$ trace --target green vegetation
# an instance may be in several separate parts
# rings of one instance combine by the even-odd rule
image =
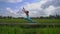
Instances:
[[[32,19],[39,23],[60,23],[60,19]]]
[[[28,23],[30,21],[28,21],[24,19],[23,19],[19,18],[21,19],[0,19],[0,23]],[[40,23],[60,23],[60,19],[31,19],[35,22]]]
[[[28,22],[26,20],[22,19],[0,19],[0,22],[3,23],[21,23]]]
[[[20,26],[13,26],[15,27],[11,26],[0,26],[0,34],[60,34],[60,28],[54,28],[56,27],[52,28],[47,27],[45,28],[33,28],[35,29],[31,28],[30,29],[22,28],[18,27]]]
[[[51,16],[42,17],[44,16],[38,17],[31,17],[33,21],[33,22],[42,23],[60,23],[60,15],[49,15]],[[0,23],[28,23],[30,21],[28,21],[22,17],[17,17],[17,18],[10,16],[0,16]]]
[[[7,25],[5,26],[5,25],[0,25],[0,34],[60,34],[60,27],[58,26],[55,27],[54,25],[52,27],[50,26],[50,27],[45,27],[43,28],[43,26],[40,26],[40,28],[31,28],[31,27],[29,28],[29,26],[28,25],[25,26],[24,24],[23,24],[23,26],[20,25],[18,24],[17,25],[13,25],[13,26],[12,25]],[[60,23],[60,17],[57,18],[55,17],[55,18],[53,16],[50,16],[50,17],[32,18],[32,19],[34,22],[37,22],[37,23]],[[24,18],[0,17],[0,23],[28,23],[29,21],[25,20]],[[44,26],[45,26],[45,25]],[[24,27],[23,27],[24,26]]]

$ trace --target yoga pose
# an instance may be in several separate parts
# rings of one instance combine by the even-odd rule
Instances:
[[[29,11],[25,10],[23,6],[23,8],[22,12],[23,10],[26,15],[28,19],[29,17]]]
[[[21,10],[25,12],[23,13],[25,13],[27,17],[25,18],[29,21],[32,22],[32,20],[29,16],[29,11],[25,10],[23,6],[23,10]]]

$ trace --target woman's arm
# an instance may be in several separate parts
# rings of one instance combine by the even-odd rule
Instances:
[[[25,10],[23,6],[22,12],[23,10],[24,14],[26,10]]]

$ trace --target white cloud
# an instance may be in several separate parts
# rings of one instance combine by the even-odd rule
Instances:
[[[57,14],[55,13],[60,14],[60,5],[58,5],[60,1],[54,0],[40,0],[40,2],[32,3],[28,3],[27,1],[25,5],[24,3],[24,8],[30,12],[30,14],[29,12],[30,17],[34,17],[45,16],[53,15]],[[18,14],[16,12],[20,10],[18,9],[19,10],[14,10],[10,8],[7,8],[7,11],[11,13]],[[19,0],[8,0],[7,2],[13,3],[20,2]],[[23,16],[25,16],[25,14],[19,13]],[[22,7],[23,7],[22,5],[21,9],[22,11]],[[23,0],[20,1],[22,2]],[[55,2],[56,1],[58,2]],[[57,6],[57,7],[56,8],[56,6]]]
[[[31,3],[26,3],[26,5],[24,5],[25,8],[29,10],[32,10],[41,8],[41,5],[45,3],[47,1],[43,0],[42,1],[38,1],[40,2],[29,4]]]
[[[16,15],[18,11],[19,10],[13,10],[10,8],[6,8],[6,9],[8,12]]]
[[[44,10],[47,15],[51,15],[54,11],[56,8],[57,7],[51,6],[50,6]]]
[[[52,14],[54,15],[58,14],[56,15],[60,15],[60,7],[56,7],[56,8]]]
[[[14,16],[18,17],[26,17],[22,10],[17,9],[15,10],[10,9],[12,8],[7,7],[6,10],[10,15],[11,13],[14,18]],[[17,15],[18,15],[19,16],[17,16]]]
[[[31,18],[33,15],[33,17],[36,16],[34,17],[41,16],[47,16],[51,15],[56,14],[55,12],[59,11],[55,9],[60,9],[56,7],[56,4],[60,2],[56,0],[41,0],[40,2],[34,3],[30,3],[32,4],[28,3],[24,5],[24,6],[26,10],[29,10]],[[56,3],[54,2],[57,1]],[[60,7],[60,6],[59,5],[59,7]]]
[[[37,17],[43,15],[44,12],[43,12],[43,9],[41,8],[42,4],[43,4],[47,2],[47,0],[42,0],[42,1],[35,3],[30,4],[30,3],[25,4],[24,6],[26,10],[28,10],[30,12],[30,15],[31,17]],[[41,12],[41,13],[40,12]],[[41,14],[41,15],[40,14]]]

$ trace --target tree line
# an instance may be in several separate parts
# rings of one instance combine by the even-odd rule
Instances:
[[[31,17],[33,20],[33,18],[36,19],[60,19],[60,15],[48,15],[50,16],[42,17],[44,16],[36,17]],[[15,18],[17,17],[7,16],[0,16],[0,19],[20,19],[18,18],[23,19],[23,17],[19,17]]]

